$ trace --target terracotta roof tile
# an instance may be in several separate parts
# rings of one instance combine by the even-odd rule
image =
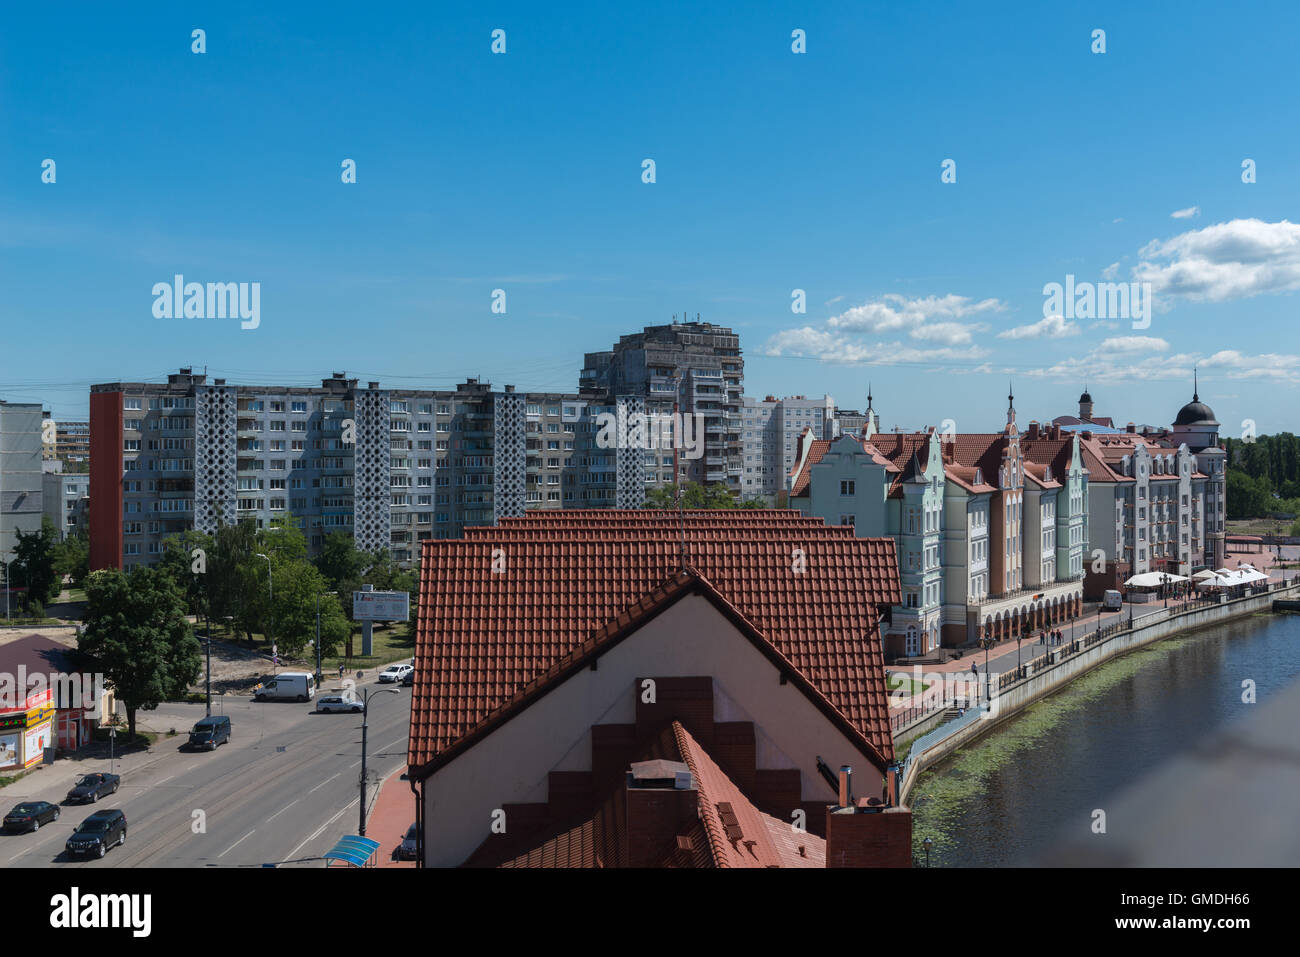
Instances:
[[[546,519],[472,533],[463,540],[426,540],[422,555],[409,762],[414,770],[431,763],[513,709],[521,707],[585,653],[595,653],[603,641],[614,640],[664,598],[681,573],[680,519],[675,512],[640,528],[615,527],[629,512],[602,511],[612,527],[593,516],[590,528],[552,528],[549,534],[537,535]],[[892,754],[878,625],[880,608],[900,602],[894,540],[857,538],[840,526],[807,525],[739,511],[731,532],[705,527],[693,535],[693,523],[710,526],[714,515],[687,516],[687,558],[693,569],[835,713],[886,761]],[[806,555],[806,572],[792,574],[792,553],[797,547]],[[506,574],[493,574],[493,558],[505,560]]]
[[[790,823],[781,821],[759,810],[680,723],[674,721],[672,726],[682,758],[691,769],[699,792],[699,812],[718,867],[825,867],[825,842],[807,833],[795,832]]]

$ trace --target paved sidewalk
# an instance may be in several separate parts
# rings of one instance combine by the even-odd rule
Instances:
[[[415,861],[397,861],[396,852],[409,826],[415,821],[415,800],[408,781],[402,779],[403,769],[395,773],[383,782],[367,824],[367,836],[381,844],[376,854],[379,867],[415,868]]]
[[[1017,668],[1017,642],[1013,639],[1006,639],[986,651],[981,648],[966,649],[961,657],[939,664],[910,665],[899,661],[888,668],[888,672],[912,676],[914,668],[920,667],[921,674],[969,672],[973,663],[978,666],[982,681],[986,671],[1001,675]],[[1059,623],[1052,628],[1062,632],[1061,646],[1091,633],[1099,627],[1119,621],[1127,622],[1131,611],[1134,620],[1139,622],[1143,617],[1162,611],[1166,607],[1163,599],[1144,604],[1125,604],[1121,611],[1102,611],[1098,608],[1071,623]],[[1226,556],[1224,568],[1235,569],[1241,564],[1250,564],[1276,581],[1300,575],[1300,571],[1273,568],[1278,559],[1272,552],[1234,553]],[[1032,640],[1021,640],[1019,650],[1019,662],[1024,665],[1059,646],[1039,644],[1039,633],[1035,632]],[[1171,599],[1167,607],[1176,609],[1191,599]],[[908,707],[909,697],[901,697],[902,708]],[[1285,557],[1294,559],[1289,548],[1284,551]]]

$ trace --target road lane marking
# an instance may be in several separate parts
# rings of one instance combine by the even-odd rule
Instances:
[[[255,829],[249,832],[233,844],[220,854],[218,855],[218,859],[225,856],[228,853],[254,833],[255,833]]]
[[[317,790],[324,786],[335,778],[337,778],[342,772],[338,772],[319,784],[308,792],[309,794],[313,793]]]
[[[355,805],[359,804],[359,798],[356,798],[351,802],[318,828],[315,832],[297,846],[287,855],[287,859],[294,859],[298,851],[305,845],[313,840],[343,814]]]
[[[287,810],[299,801],[301,799],[296,799],[266,820],[266,823],[269,823],[282,813]]]
[[[151,785],[147,785],[150,787],[156,787],[168,781],[174,779],[175,775],[170,776],[154,783]]]
[[[381,749],[381,753],[385,752],[391,747],[397,744],[399,744],[407,740],[406,736],[403,736],[390,744]]]

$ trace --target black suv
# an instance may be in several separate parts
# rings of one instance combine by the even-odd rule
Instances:
[[[127,833],[127,822],[124,812],[119,809],[95,811],[75,828],[74,832],[65,845],[69,857],[95,856],[103,858],[109,848],[125,842]]]
[[[214,750],[220,745],[229,741],[231,734],[231,722],[228,716],[210,716],[199,720],[189,735],[188,743],[191,748]]]

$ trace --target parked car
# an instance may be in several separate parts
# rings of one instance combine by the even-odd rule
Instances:
[[[254,697],[256,701],[273,700],[285,700],[308,701],[315,697],[315,680],[312,674],[305,672],[292,672],[286,671],[277,674],[254,692]]]
[[[415,860],[417,855],[417,824],[412,824],[408,829],[403,839],[398,848],[398,856],[399,860]]]
[[[82,776],[67,794],[66,801],[70,803],[84,803],[95,802],[102,796],[116,792],[120,786],[120,776],[106,773],[95,773]]]
[[[24,802],[15,806],[3,819],[3,827],[5,831],[16,833],[27,831],[35,832],[44,824],[48,824],[59,819],[60,809],[57,805],[43,801]]]
[[[109,848],[125,843],[127,832],[127,822],[124,812],[119,809],[107,809],[94,812],[75,828],[73,834],[67,841],[65,847],[68,854],[73,857],[92,856],[103,857]]]
[[[412,668],[401,680],[401,685],[404,687],[412,687],[414,680],[414,669]]]
[[[189,735],[188,746],[198,749],[215,750],[220,744],[227,743],[231,736],[231,722],[228,716],[222,715],[218,716],[214,715],[198,720]]]
[[[394,664],[385,668],[378,676],[379,683],[390,683],[399,682],[414,671],[413,665],[409,664]]]
[[[329,695],[316,698],[316,710],[320,713],[360,713],[365,709],[361,701],[347,698],[341,695]]]

